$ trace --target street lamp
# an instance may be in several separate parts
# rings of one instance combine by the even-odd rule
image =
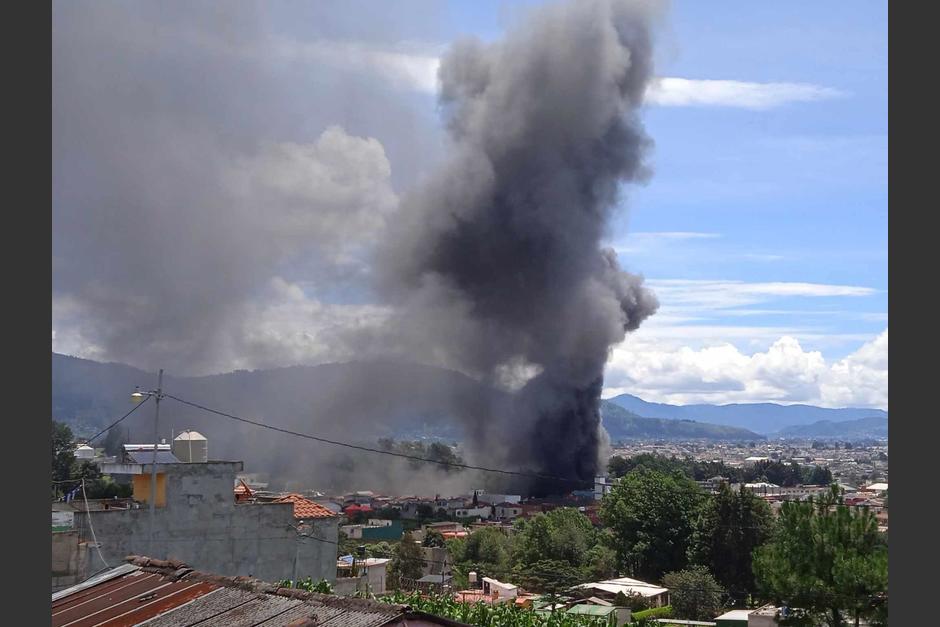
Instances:
[[[157,454],[159,442],[159,414],[160,402],[164,395],[162,389],[163,369],[159,369],[157,389],[145,392],[141,392],[140,387],[136,386],[135,390],[131,395],[131,400],[136,403],[140,403],[147,398],[153,397],[155,401],[154,438],[153,452],[151,468],[150,489],[150,504],[149,553],[149,557],[154,558],[153,549],[156,490],[156,474]]]

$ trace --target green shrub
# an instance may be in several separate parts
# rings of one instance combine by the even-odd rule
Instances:
[[[667,605],[660,607],[641,611],[632,614],[632,620],[639,620],[657,618],[673,618],[673,611],[671,605]]]

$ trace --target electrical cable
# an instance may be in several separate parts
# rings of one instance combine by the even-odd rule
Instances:
[[[86,515],[88,516],[88,522],[93,541],[99,557],[106,567],[110,568],[110,566],[104,558],[101,551],[100,546],[96,538],[92,523],[90,510],[89,510],[87,497],[85,491],[85,483],[83,477],[81,484],[83,499],[85,506]]]
[[[165,393],[164,397],[173,399],[181,403],[210,413],[255,426],[302,438],[333,445],[372,453],[381,454],[449,467],[461,468],[486,472],[571,483],[586,485],[592,482],[587,480],[574,479],[551,475],[478,466],[456,462],[450,462],[390,451],[334,440],[295,431],[249,419],[215,409]],[[593,485],[612,485],[602,482],[593,481]]]
[[[591,481],[523,471],[516,471],[478,466],[456,462],[450,462],[390,451],[328,439],[275,426],[220,411],[165,393],[164,396],[198,409],[234,420],[294,436],[312,440],[323,443],[379,454],[439,465],[500,474],[588,485]]]
[[[147,402],[150,397],[148,396],[138,403],[129,411],[120,418],[103,429],[86,441],[89,444],[125,419]]]

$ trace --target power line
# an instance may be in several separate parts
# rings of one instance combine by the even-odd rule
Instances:
[[[164,396],[186,405],[217,415],[255,426],[302,438],[333,445],[368,452],[450,467],[467,469],[500,474],[586,485],[592,482],[594,486],[601,485],[613,485],[603,482],[568,478],[552,475],[522,471],[516,471],[472,465],[458,462],[451,462],[353,444],[295,431],[249,419],[215,409],[165,393]],[[853,507],[867,507],[859,505],[846,505]],[[755,496],[762,496],[757,492],[752,490]],[[786,496],[780,494],[770,496]],[[714,495],[706,493],[709,497]]]
[[[101,551],[100,545],[97,540],[92,524],[91,515],[89,510],[87,497],[85,491],[84,477],[81,481],[81,485],[82,495],[85,506],[86,514],[88,517],[88,523],[92,538],[99,557],[106,567],[111,567],[104,558]]]
[[[138,409],[149,400],[149,396],[138,403],[129,411],[120,418],[87,440],[88,445],[89,444],[125,419]]]
[[[413,455],[380,449],[333,440],[266,424],[210,408],[166,393],[166,397],[198,409],[234,420],[290,435],[308,439],[323,443],[374,453],[445,466],[515,476],[572,483],[587,485],[590,481],[522,471],[516,471],[478,466],[456,462],[449,462]]]

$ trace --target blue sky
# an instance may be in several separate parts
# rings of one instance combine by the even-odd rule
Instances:
[[[604,395],[630,391],[650,400],[672,402],[768,401],[887,407],[887,2],[696,2],[688,0],[669,4],[656,41],[656,75],[642,118],[656,146],[649,157],[653,175],[646,185],[627,188],[605,244],[616,249],[626,270],[644,275],[661,299],[661,310],[611,353]],[[95,21],[67,14],[54,36],[70,59],[127,59],[128,73],[89,74],[100,60],[78,70],[90,92],[137,93],[119,81],[148,72],[158,94],[171,94],[186,77],[183,113],[165,110],[167,128],[208,128],[221,124],[220,138],[238,130],[236,167],[257,169],[259,179],[297,167],[295,182],[329,175],[343,164],[371,164],[367,202],[386,208],[447,157],[435,98],[437,58],[461,35],[496,41],[539,2],[415,0],[393,4],[356,0],[311,3],[283,0],[222,18],[211,10],[200,17],[145,5],[96,9]],[[309,263],[293,260],[294,266],[270,268],[268,290],[258,297],[256,284],[239,283],[232,303],[257,313],[247,326],[250,343],[265,343],[263,361],[250,361],[243,344],[200,367],[213,371],[335,359],[317,338],[340,320],[378,315],[355,289],[314,290]],[[74,291],[54,296],[54,349],[94,358],[124,360],[89,329],[90,311]],[[205,81],[217,91],[205,99],[190,87]],[[317,207],[316,189],[294,189]],[[321,236],[312,222],[304,235],[313,243]],[[343,150],[353,151],[355,159],[330,163]],[[227,338],[242,332],[221,326],[218,335]],[[168,72],[152,73],[156,62],[168,62]],[[248,91],[239,82],[243,75],[255,81]],[[138,104],[115,103],[121,114]],[[107,34],[99,27],[113,19]]]

